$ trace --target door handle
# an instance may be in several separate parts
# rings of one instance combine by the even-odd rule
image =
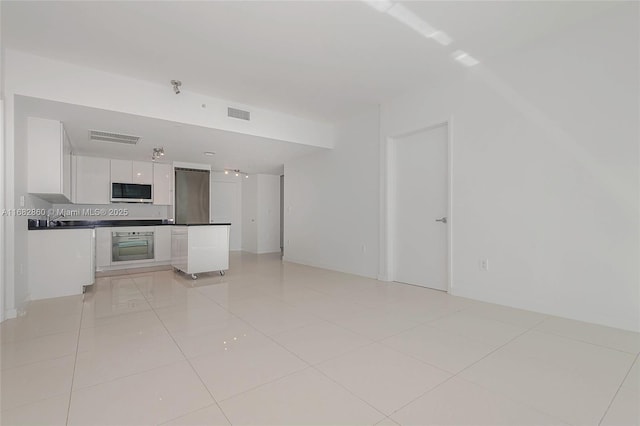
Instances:
[[[442,217],[444,218],[434,220],[437,222],[441,222],[446,224],[447,223],[447,219],[446,217]]]

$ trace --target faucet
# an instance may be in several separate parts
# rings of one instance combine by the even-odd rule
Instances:
[[[64,214],[64,212],[61,213],[52,217],[49,215],[51,214],[47,214],[46,219],[46,227],[50,227],[51,223],[56,221],[58,219],[65,217]]]

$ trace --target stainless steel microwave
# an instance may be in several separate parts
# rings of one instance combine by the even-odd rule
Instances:
[[[111,189],[111,202],[125,202],[148,203],[153,203],[153,198],[152,185],[148,184],[117,183],[116,183],[114,182]]]

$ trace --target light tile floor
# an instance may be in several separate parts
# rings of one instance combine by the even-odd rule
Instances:
[[[171,270],[129,270],[101,277],[86,295],[31,302],[25,316],[1,324],[1,425],[156,425],[218,425],[222,424],[285,425],[319,424],[324,425],[640,425],[640,334],[469,300],[414,286],[379,281],[280,261],[279,255],[233,254],[228,275],[204,274],[196,281]]]

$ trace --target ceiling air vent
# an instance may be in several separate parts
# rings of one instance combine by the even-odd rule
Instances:
[[[102,131],[90,130],[89,133],[90,140],[94,141],[109,142],[121,143],[135,145],[140,139],[140,136],[134,136]]]
[[[230,107],[228,107],[228,117],[229,117],[250,121],[250,112]]]

